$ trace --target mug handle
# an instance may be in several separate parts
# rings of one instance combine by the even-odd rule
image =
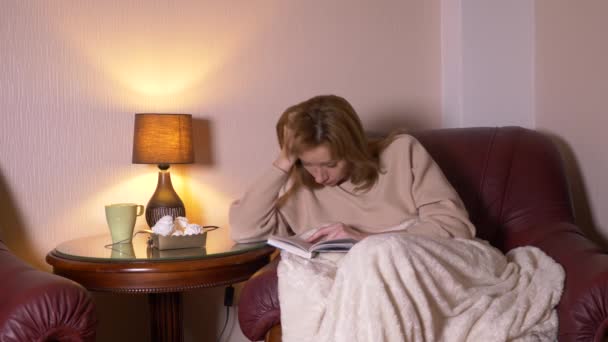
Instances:
[[[137,211],[136,216],[141,216],[143,214],[144,210],[144,206],[142,205],[137,205]]]

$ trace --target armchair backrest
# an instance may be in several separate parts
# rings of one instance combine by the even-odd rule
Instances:
[[[441,168],[448,179],[460,195],[477,230],[477,236],[489,241],[493,245],[505,251],[551,233],[552,222],[574,222],[574,216],[567,182],[560,155],[552,141],[538,132],[518,127],[502,127],[500,128],[458,128],[416,132],[412,134],[422,143]]]

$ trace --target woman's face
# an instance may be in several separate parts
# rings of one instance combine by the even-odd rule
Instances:
[[[333,160],[329,148],[323,144],[304,151],[298,156],[304,168],[314,179],[316,183],[326,186],[335,186],[346,180],[348,173],[348,163],[344,160]]]

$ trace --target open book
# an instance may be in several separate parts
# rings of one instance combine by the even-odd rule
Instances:
[[[267,243],[273,246],[306,258],[311,258],[318,253],[325,252],[341,252],[346,253],[357,241],[353,239],[338,239],[323,241],[315,243],[310,243],[298,236],[283,237],[281,236],[271,235],[268,239]]]

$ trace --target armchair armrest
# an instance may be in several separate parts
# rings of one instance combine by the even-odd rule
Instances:
[[[81,286],[67,279],[33,268],[11,253],[0,240],[0,307],[0,341],[94,341],[97,321],[94,304],[89,293]]]
[[[527,239],[518,239],[518,245],[525,244],[537,246],[564,267],[566,275],[564,291],[557,308],[559,319],[559,341],[603,341],[608,332],[608,254],[600,249],[597,245],[584,236],[577,226],[568,222],[560,222],[548,229],[533,228],[536,234],[528,234],[531,238],[528,243],[521,243]],[[517,235],[523,236],[527,232],[522,232]]]
[[[280,324],[280,310],[278,294],[278,285],[277,266],[281,257],[276,258],[257,272],[246,282],[241,291],[238,312],[239,323],[243,334],[253,341],[263,340],[267,332],[275,325]]]

